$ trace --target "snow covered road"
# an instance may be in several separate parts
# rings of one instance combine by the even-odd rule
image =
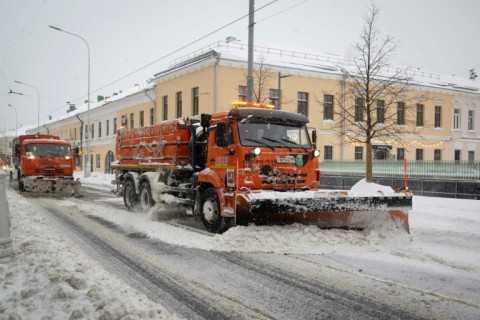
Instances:
[[[8,189],[11,212],[15,255],[10,261],[0,260],[0,320],[15,313],[25,320],[40,313],[55,319],[67,318],[80,312],[88,318],[99,318],[103,311],[115,318],[127,315],[140,319],[213,318],[332,319],[381,319],[385,318],[480,319],[480,240],[480,201],[414,197],[414,209],[410,215],[412,237],[387,230],[367,231],[324,230],[297,225],[286,227],[236,227],[221,235],[211,235],[182,228],[158,220],[157,213],[134,213],[119,209],[122,200],[98,194],[98,199],[26,199]],[[96,285],[72,289],[72,279],[79,278]],[[66,262],[83,272],[72,271],[70,275],[60,270]],[[32,277],[46,286],[45,290],[39,290]],[[97,298],[93,299],[86,294],[96,290]],[[65,274],[59,276],[52,282],[52,273]],[[44,305],[35,299],[48,300]],[[26,274],[32,268],[36,275]]]
[[[267,263],[268,258],[263,257],[264,263],[247,253],[209,251],[170,245],[164,242],[143,237],[138,233],[127,232],[107,221],[83,212],[82,205],[71,205],[84,200],[74,200],[52,201],[48,199],[36,198],[29,201],[43,210],[43,214],[52,217],[66,233],[110,272],[121,278],[154,301],[163,304],[171,312],[188,318],[209,319],[217,318],[226,319],[358,319],[359,315],[364,319],[413,319],[417,317],[402,308],[393,308],[389,306],[353,293],[349,290],[339,289],[330,284],[326,285],[321,282]],[[263,256],[271,255],[264,252]]]

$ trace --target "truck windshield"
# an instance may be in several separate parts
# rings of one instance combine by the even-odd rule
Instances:
[[[271,147],[306,148],[311,148],[310,142],[306,128],[304,125],[283,124],[267,122],[243,122],[238,122],[240,141],[243,146],[263,146],[267,145]]]
[[[26,148],[26,152],[31,152],[35,155],[42,156],[68,156],[69,154],[69,148],[67,145],[53,144],[29,144],[25,146]]]

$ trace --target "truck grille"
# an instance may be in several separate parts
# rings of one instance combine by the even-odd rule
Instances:
[[[65,169],[61,168],[38,168],[36,169],[35,170],[35,175],[42,176],[49,176],[64,175],[65,173]]]

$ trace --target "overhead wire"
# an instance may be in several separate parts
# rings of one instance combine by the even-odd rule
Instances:
[[[250,13],[248,13],[218,28],[195,40],[190,42],[175,50],[170,52],[167,54],[147,64],[142,67],[131,72],[103,86],[91,91],[91,93],[97,92],[130,76],[160,61],[173,55],[186,48],[228,27],[249,16]],[[279,0],[274,0],[254,10],[256,12],[265,8],[278,1]],[[73,100],[74,101],[84,98],[86,96],[83,96]]]
[[[250,12],[216,29],[200,37],[195,40],[188,43],[145,65],[121,77],[90,92],[90,93],[94,93],[99,91],[129,77],[134,74],[151,66],[156,63],[173,55],[183,50],[226,28],[232,25],[249,16]],[[292,9],[301,5],[311,0],[304,0],[287,8],[283,10],[273,14],[261,20],[254,22],[257,23],[262,22]],[[278,1],[279,0],[273,0],[254,10],[253,12],[259,11],[269,6]],[[85,95],[78,98],[71,100],[76,101],[85,98]],[[53,113],[63,108],[65,106],[62,106],[52,111]]]

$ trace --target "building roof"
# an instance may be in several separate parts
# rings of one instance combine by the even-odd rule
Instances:
[[[295,69],[307,72],[316,72],[342,76],[345,72],[354,73],[356,68],[353,62],[353,57],[349,59],[341,56],[312,49],[288,46],[263,42],[259,43],[254,46],[254,63],[259,63],[261,60],[263,64],[278,67]],[[219,41],[181,58],[175,60],[170,63],[170,68],[153,75],[157,78],[189,65],[194,64],[212,57],[219,57],[223,60],[237,61],[243,63],[247,63],[248,59],[248,44],[240,41]],[[451,75],[443,75],[436,73],[404,66],[391,67],[387,72],[394,73],[400,69],[407,70],[408,76],[413,80],[412,84],[442,89],[475,93],[480,93],[480,82],[463,77]]]

